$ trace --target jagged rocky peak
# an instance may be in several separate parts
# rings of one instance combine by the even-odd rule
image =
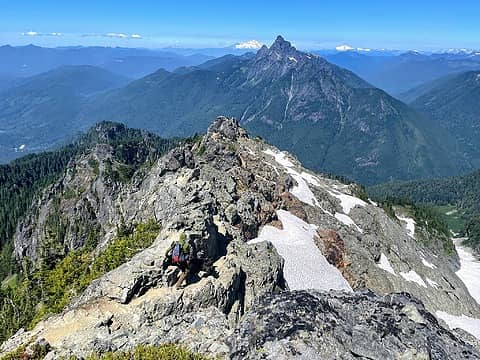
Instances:
[[[256,138],[250,138],[234,118],[218,117],[209,128],[206,135],[176,147],[145,169],[141,169],[120,186],[111,186],[104,179],[104,168],[98,170],[84,156],[77,159],[78,170],[68,174],[56,184],[60,189],[73,187],[80,182],[85,189],[53,203],[47,193],[31,210],[45,220],[52,213],[74,227],[78,220],[89,228],[99,224],[97,256],[107,249],[122,226],[155,221],[161,228],[152,244],[107,273],[103,273],[72,299],[64,311],[41,322],[31,331],[20,332],[3,344],[1,351],[6,352],[37,339],[44,339],[52,349],[51,358],[70,356],[85,357],[92,351],[101,352],[131,349],[139,344],[180,343],[195,351],[222,358],[257,358],[260,351],[270,358],[287,359],[295,353],[308,358],[425,358],[427,352],[431,359],[459,358],[463,355],[480,358],[480,354],[474,345],[475,328],[465,328],[470,334],[454,331],[455,321],[467,318],[473,324],[480,324],[480,308],[456,274],[455,260],[435,248],[429,248],[413,237],[404,224],[361,195],[356,185],[347,185],[303,168],[296,158]],[[162,268],[167,248],[180,237],[189,243],[197,262],[188,286],[180,290],[169,286],[180,271],[174,267]],[[42,248],[47,223],[32,216],[19,229],[16,240],[29,249]],[[396,292],[406,292],[413,296],[390,296]],[[423,339],[427,339],[435,351],[430,351]],[[364,293],[365,287],[378,294]],[[89,208],[88,215],[77,209]]]
[[[301,53],[296,50],[296,48],[292,46],[290,42],[285,40],[282,36],[279,35],[270,47],[263,46],[259,51],[257,55],[258,58],[267,57],[273,57],[277,60],[284,59],[289,57],[293,58],[293,56]]]
[[[218,133],[232,140],[236,140],[240,137],[247,137],[247,133],[240,125],[238,121],[234,118],[228,118],[223,116],[219,116],[208,128],[207,135],[211,135],[215,133]]]
[[[276,39],[272,45],[271,44],[270,50],[277,50],[282,52],[286,52],[295,51],[296,49],[292,46],[290,42],[285,40],[281,35],[278,35]]]
[[[101,122],[95,125],[89,133],[97,137],[101,141],[109,141],[125,133],[127,129],[125,125],[118,123],[110,122],[104,121],[106,122]]]
[[[318,77],[321,71],[333,72],[337,71],[336,67],[317,55],[306,53],[298,50],[281,36],[279,36],[269,48],[265,46],[260,49],[249,67],[248,78],[255,84],[259,81],[265,81],[269,83],[277,80],[293,70],[299,71],[305,78],[304,86]]]

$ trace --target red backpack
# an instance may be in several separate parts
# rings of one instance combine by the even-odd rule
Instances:
[[[179,243],[177,243],[179,242],[175,243],[172,253],[172,262],[175,264],[177,264],[181,262],[183,257],[182,254],[182,249]]]

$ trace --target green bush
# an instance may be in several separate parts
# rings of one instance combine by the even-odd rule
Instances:
[[[117,236],[105,250],[95,257],[93,246],[86,245],[81,249],[72,251],[59,261],[51,268],[43,266],[24,278],[18,287],[0,289],[0,342],[6,339],[21,327],[28,326],[32,328],[47,315],[58,313],[70,302],[73,297],[79,294],[94,280],[129,260],[137,253],[152,244],[161,228],[152,220],[144,224],[138,224],[133,232]]]
[[[389,200],[385,200],[387,201],[384,201],[379,204],[389,217],[393,219],[396,219],[396,214],[393,206],[393,202]]]
[[[33,344],[30,348],[28,354],[26,351],[27,345],[22,346],[14,351],[7,354],[3,356],[0,360],[42,360],[48,354],[48,349],[44,347],[37,344]]]
[[[145,224],[139,224],[133,234],[118,237],[113,240],[105,250],[96,257],[94,257],[94,253],[87,247],[71,252],[51,270],[44,272],[40,271],[38,275],[46,296],[44,303],[40,308],[32,322],[32,326],[42,319],[47,314],[60,312],[70,301],[75,296],[81,293],[94,280],[131,259],[137,253],[152,244],[159,232],[159,227],[154,221],[150,221]]]
[[[86,359],[89,360],[208,360],[208,358],[202,355],[193,353],[181,346],[173,344],[164,344],[166,345],[154,346],[137,346],[133,351],[127,352],[110,352],[100,356],[98,355],[92,355]]]
[[[89,157],[88,164],[92,169],[94,173],[94,174],[98,176],[100,174],[99,163],[96,159],[90,158]]]
[[[368,203],[369,201],[368,193],[366,191],[365,187],[362,185],[356,184],[353,188],[353,192],[355,196]]]
[[[480,216],[478,215],[474,215],[470,220],[465,227],[465,235],[468,236],[468,241],[467,239],[466,244],[474,248],[475,249],[480,249]]]
[[[197,155],[200,156],[201,156],[205,153],[206,149],[206,148],[203,144],[201,145],[200,146],[197,151]]]
[[[205,356],[191,352],[182,346],[174,344],[165,344],[158,346],[149,346],[139,345],[134,350],[126,352],[109,352],[101,355],[97,354],[93,354],[87,357],[85,360],[209,360],[209,358]],[[27,355],[25,351],[27,347],[25,344],[14,351],[7,354],[2,357],[1,360],[22,360],[26,359],[31,360],[40,360],[44,358],[47,353],[47,349],[38,345],[33,345],[32,349],[32,354]],[[75,357],[69,357],[64,360],[79,360]]]
[[[160,226],[151,220],[146,223],[138,225],[133,233],[118,237],[108,246],[106,250],[95,259],[92,266],[92,271],[97,274],[102,274],[112,270],[129,260],[137,253],[142,250],[151,245],[160,231]]]

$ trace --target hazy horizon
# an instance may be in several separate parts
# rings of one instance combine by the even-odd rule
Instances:
[[[351,0],[340,3],[304,1],[290,2],[282,1],[258,3],[250,0],[237,4],[227,3],[216,0],[206,4],[190,1],[179,3],[158,3],[145,0],[130,4],[110,1],[95,2],[88,0],[81,3],[58,4],[54,1],[45,1],[40,4],[28,4],[10,2],[2,4],[2,12],[0,24],[0,44],[16,46],[32,44],[45,47],[78,46],[102,46],[158,49],[170,47],[189,48],[220,48],[247,41],[254,40],[269,45],[279,33],[300,49],[331,49],[343,44],[358,48],[432,51],[453,48],[480,49],[480,32],[475,14],[480,10],[480,5],[473,1],[465,1],[462,6],[427,0],[419,3],[409,0],[398,3],[372,1],[359,3]]]
[[[154,46],[142,45],[134,43],[110,43],[107,41],[96,43],[83,44],[79,43],[65,43],[59,44],[47,43],[40,41],[33,41],[37,39],[31,39],[22,43],[0,43],[0,47],[8,46],[15,47],[21,47],[34,46],[53,49],[58,48],[81,48],[94,47],[117,48],[140,49],[150,50],[154,51],[158,50],[179,49],[199,50],[206,49],[226,49],[230,48],[238,50],[252,51],[256,52],[260,47],[241,47],[245,44],[255,41],[262,45],[270,46],[275,40],[274,38],[268,40],[262,41],[255,39],[246,39],[245,41],[227,42],[209,46],[181,44],[164,45]],[[450,50],[480,51],[480,46],[476,47],[463,47],[459,46],[443,47],[427,47],[423,48],[419,47],[369,47],[362,46],[348,41],[316,46],[304,46],[289,38],[279,34],[283,37],[299,50],[304,51],[347,51],[349,50],[361,52],[380,51],[397,51],[401,52],[414,51],[418,51],[424,53],[429,53],[444,52]],[[346,47],[352,47],[347,50],[339,50]],[[48,36],[44,34],[35,36]],[[106,34],[102,36],[108,37]]]

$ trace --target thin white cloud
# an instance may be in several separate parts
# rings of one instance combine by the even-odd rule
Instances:
[[[38,36],[62,36],[62,33],[58,32],[45,33],[41,33],[34,31],[29,31],[27,32],[22,32],[21,35],[24,36],[33,36],[31,37]]]
[[[132,34],[110,32],[110,33],[103,34],[95,33],[88,33],[80,35],[83,37],[105,37],[121,39],[142,39],[143,37],[139,34],[136,33]]]
[[[108,33],[104,36],[116,38],[127,38],[128,36],[128,35],[121,33]]]
[[[21,33],[23,37],[24,36],[35,36],[39,35],[38,32],[33,31],[29,31],[27,32],[23,32]]]

